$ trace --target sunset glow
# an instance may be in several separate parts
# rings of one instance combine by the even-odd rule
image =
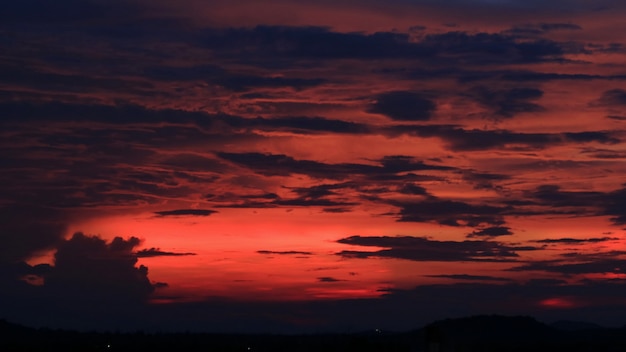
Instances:
[[[622,293],[626,285],[626,38],[626,5],[612,1],[468,1],[305,1],[266,1],[186,0],[176,1],[30,0],[0,5],[0,138],[1,189],[0,302],[0,317],[32,324],[79,327],[98,301],[111,309],[99,328],[124,324],[162,329],[219,329],[234,331],[385,328],[402,330],[432,319],[479,313],[531,314],[546,319],[589,319],[602,324],[622,324],[617,313],[626,311]]]

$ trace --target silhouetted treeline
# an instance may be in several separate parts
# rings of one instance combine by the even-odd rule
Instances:
[[[0,351],[50,351],[63,350],[86,351],[274,351],[426,351],[430,352],[517,351],[563,351],[572,352],[626,351],[626,329],[607,329],[588,324],[564,322],[549,326],[527,317],[477,316],[468,318],[444,320],[436,322],[417,330],[403,333],[392,333],[375,331],[352,334],[272,335],[189,333],[118,333],[84,332],[30,328],[0,321]]]

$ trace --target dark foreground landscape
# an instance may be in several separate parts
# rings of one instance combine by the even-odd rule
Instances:
[[[0,351],[61,351],[65,350],[84,351],[365,351],[554,351],[626,351],[626,327],[609,329],[591,324],[575,322],[560,322],[549,325],[539,322],[530,317],[477,316],[468,318],[441,320],[414,331],[400,333],[374,331],[350,334],[274,335],[257,335],[186,333],[160,333],[78,332],[59,330],[29,328],[0,320]]]

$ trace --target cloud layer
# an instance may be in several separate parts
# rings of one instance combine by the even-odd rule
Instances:
[[[623,312],[623,250],[626,219],[625,146],[626,94],[624,87],[624,5],[609,1],[360,1],[212,1],[182,0],[175,6],[169,1],[29,0],[1,4],[0,105],[0,292],[3,303],[0,314],[33,324],[70,326],[102,313],[104,325],[144,323],[151,320],[210,324],[196,312],[210,312],[236,330],[240,313],[254,320],[249,329],[272,325],[278,330],[300,325],[299,314],[317,326],[362,326],[383,311],[389,322],[414,303],[435,299],[425,316],[436,316],[436,308],[451,314],[526,309],[551,317],[547,302],[570,302],[565,309],[573,316],[596,312]],[[470,308],[452,303],[469,295],[481,298]],[[53,318],[67,308],[67,318]],[[518,305],[515,292],[526,298]]]

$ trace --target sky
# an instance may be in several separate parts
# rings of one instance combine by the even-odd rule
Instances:
[[[532,315],[544,321],[585,320],[609,326],[626,325],[626,37],[626,3],[606,0],[361,0],[236,0],[20,0],[0,3],[0,318],[27,325],[74,329],[239,332],[352,332],[370,329],[409,330],[438,319],[480,314]]]

